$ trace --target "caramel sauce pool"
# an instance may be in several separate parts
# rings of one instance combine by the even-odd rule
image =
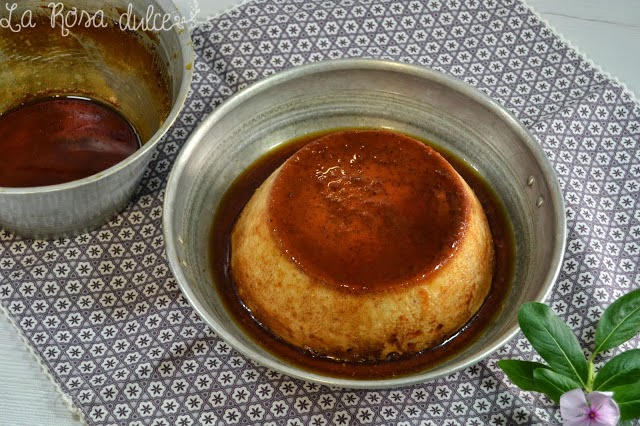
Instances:
[[[33,101],[0,116],[0,187],[33,187],[65,183],[93,175],[118,163],[133,154],[140,146],[140,141],[135,131],[126,119],[113,109],[88,99],[73,97],[62,97]]]
[[[460,352],[476,340],[482,332],[494,321],[501,309],[511,284],[514,258],[514,237],[506,213],[495,194],[487,184],[472,168],[456,157],[440,149],[436,150],[446,158],[471,187],[482,204],[492,232],[495,254],[495,265],[491,289],[479,311],[461,330],[440,345],[406,357],[392,357],[382,362],[366,362],[348,363],[314,355],[288,344],[260,325],[250,314],[239,299],[230,273],[230,234],[237,218],[255,191],[270,174],[303,146],[326,135],[343,129],[334,130],[310,135],[284,144],[269,152],[259,159],[234,181],[225,194],[215,215],[210,240],[210,259],[217,291],[234,318],[247,333],[263,347],[280,358],[305,370],[332,376],[353,379],[385,379],[407,375],[431,369]]]

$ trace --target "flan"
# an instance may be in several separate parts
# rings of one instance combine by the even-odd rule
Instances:
[[[490,228],[481,205],[472,190],[445,158],[424,143],[397,132],[386,130],[347,130],[328,134],[305,145],[273,172],[256,191],[242,211],[231,232],[230,270],[239,298],[257,322],[285,342],[311,354],[347,362],[378,361],[410,355],[437,346],[460,330],[479,309],[490,290],[494,264],[494,251]]]

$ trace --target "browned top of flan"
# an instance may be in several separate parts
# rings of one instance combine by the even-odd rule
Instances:
[[[276,178],[270,195],[269,212],[273,233],[280,246],[306,273],[325,284],[356,291],[383,290],[415,282],[437,271],[453,254],[466,229],[470,204],[466,197],[462,181],[450,164],[437,152],[419,141],[395,132],[383,130],[348,130],[329,134],[306,145],[285,162]]]

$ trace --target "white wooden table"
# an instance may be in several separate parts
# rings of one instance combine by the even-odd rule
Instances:
[[[527,0],[536,12],[586,56],[598,66],[625,84],[635,95],[640,95],[640,54],[640,1],[634,0]],[[67,407],[63,399],[26,349],[12,325],[0,315],[0,423],[8,425],[59,425],[80,426],[80,422]],[[201,18],[220,13],[240,3],[240,0],[198,0]],[[187,11],[193,0],[174,0],[180,9]]]

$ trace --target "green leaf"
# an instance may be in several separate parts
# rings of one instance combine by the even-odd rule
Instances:
[[[549,367],[542,363],[517,360],[502,360],[498,362],[498,366],[503,370],[512,383],[524,390],[530,391],[543,392],[536,383],[533,375],[535,369],[548,369]]]
[[[640,417],[640,382],[635,382],[637,383],[617,387],[613,389],[613,398],[620,408],[621,420],[629,420]]]
[[[560,403],[560,397],[565,393],[571,390],[581,387],[580,384],[568,377],[545,368],[546,369],[537,369],[533,371],[534,380],[543,393],[544,393],[556,403]]]
[[[562,320],[552,312],[548,306],[542,303],[532,302],[524,305],[519,309],[518,319],[521,330],[535,349],[554,371],[574,380],[579,383],[581,388],[585,388],[588,378],[588,365],[576,336]]]
[[[610,305],[604,312],[596,328],[594,356],[601,352],[615,347],[630,339],[640,332],[640,288],[621,297]]]
[[[620,354],[613,358],[601,367],[594,381],[594,390],[599,391],[608,391],[618,386],[630,384],[640,381],[640,349],[634,349]]]

